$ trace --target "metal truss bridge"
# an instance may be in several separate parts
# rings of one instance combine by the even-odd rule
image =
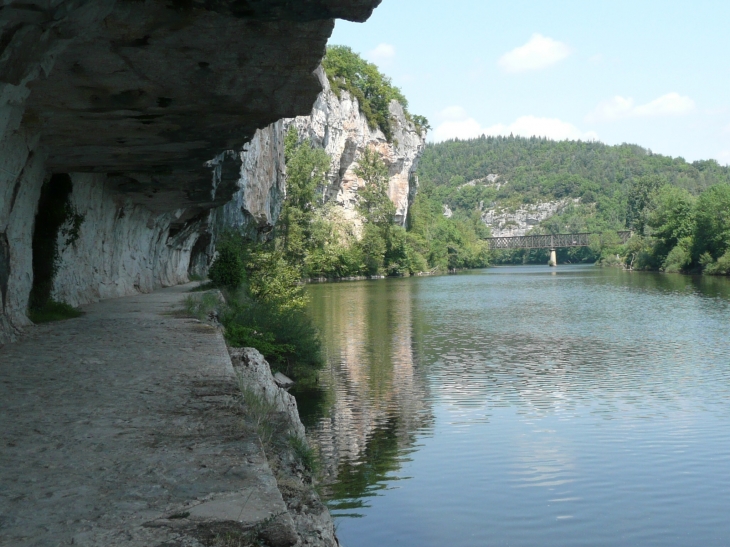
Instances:
[[[489,245],[490,250],[503,249],[549,249],[553,250],[557,248],[568,247],[574,247],[589,246],[590,235],[600,235],[591,233],[577,233],[575,234],[530,235],[522,236],[501,237],[485,238]],[[619,231],[617,233],[622,243],[625,243],[631,237],[632,231]]]

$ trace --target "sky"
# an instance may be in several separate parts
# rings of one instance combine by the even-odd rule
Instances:
[[[730,1],[726,0],[580,0],[500,0],[384,0],[365,24],[338,21],[329,44],[345,44],[379,66],[405,94],[411,113],[425,115],[432,126],[429,141],[502,134],[537,135],[559,140],[568,139],[598,140],[608,144],[633,143],[665,155],[680,156],[688,160],[713,159],[730,165]]]

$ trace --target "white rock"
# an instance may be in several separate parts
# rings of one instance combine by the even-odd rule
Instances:
[[[260,352],[253,348],[229,348],[232,364],[243,385],[265,399],[270,403],[274,405],[277,411],[286,414],[291,434],[305,440],[305,430],[299,418],[296,401],[293,396],[277,385],[271,373],[269,365]]]
[[[281,372],[277,372],[274,376],[274,380],[277,385],[282,388],[286,389],[291,387],[296,383]]]
[[[389,195],[396,207],[396,222],[404,226],[410,204],[415,196],[417,181],[415,174],[419,158],[425,146],[425,131],[420,135],[414,124],[407,120],[402,106],[396,101],[391,101],[390,112],[394,123],[393,140],[389,143],[381,130],[370,128],[366,118],[360,111],[358,100],[343,91],[339,97],[333,92],[323,71],[319,69],[317,73],[324,87],[313,107],[312,114],[285,121],[285,127],[294,124],[301,137],[309,138],[316,145],[324,149],[333,158],[328,177],[331,184],[328,193],[328,199],[336,203],[344,209],[347,218],[355,224],[358,232],[362,222],[356,210],[358,190],[364,186],[364,181],[355,174],[358,159],[367,147],[374,147],[381,155],[389,170]]]

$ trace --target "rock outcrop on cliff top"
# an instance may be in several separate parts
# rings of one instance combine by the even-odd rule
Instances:
[[[404,226],[410,204],[416,193],[417,181],[415,174],[419,158],[425,146],[425,132],[419,132],[413,122],[408,120],[401,104],[393,100],[390,105],[393,137],[390,142],[381,130],[371,128],[357,101],[344,90],[339,97],[332,89],[321,67],[316,73],[324,89],[317,98],[309,115],[281,120],[256,132],[252,140],[238,152],[226,152],[213,161],[217,170],[230,155],[236,155],[241,164],[240,176],[237,182],[238,189],[229,202],[215,211],[215,225],[218,231],[233,228],[242,228],[250,233],[270,230],[279,214],[285,192],[285,178],[284,139],[287,130],[293,125],[297,129],[300,139],[308,139],[317,147],[324,149],[332,159],[328,176],[329,184],[326,200],[338,206],[342,213],[339,218],[350,224],[357,235],[361,231],[362,219],[357,211],[358,191],[365,183],[355,173],[361,155],[368,146],[376,149],[388,167],[389,175],[389,195],[396,207],[396,222]]]
[[[80,234],[61,249],[63,278],[54,295],[79,303],[186,280],[188,261],[204,245],[208,210],[228,202],[237,189],[242,167],[241,154],[228,154],[212,168],[209,162],[227,150],[239,150],[260,129],[282,118],[308,114],[322,86],[314,72],[321,59],[336,17],[364,22],[381,0],[253,0],[249,1],[105,0],[33,0],[18,2],[8,1],[0,9],[0,312],[0,344],[12,339],[24,325],[33,278],[32,236],[41,190],[52,174],[68,174],[74,187],[68,203],[83,221]],[[76,261],[83,261],[84,274],[74,271]]]
[[[425,132],[419,131],[413,122],[407,119],[403,106],[394,99],[390,105],[392,128],[392,138],[390,142],[379,128],[373,129],[360,109],[359,101],[343,90],[339,97],[331,88],[324,73],[321,69],[318,73],[325,90],[319,95],[309,116],[301,116],[286,122],[287,126],[293,124],[297,129],[301,138],[307,138],[327,152],[333,160],[328,177],[330,181],[327,198],[345,209],[344,217],[358,226],[362,223],[356,210],[358,189],[363,187],[364,181],[355,174],[358,159],[366,148],[372,147],[377,150],[388,167],[389,175],[389,196],[396,206],[396,222],[404,226],[410,204],[415,194],[417,183],[415,173],[419,158],[425,146]]]

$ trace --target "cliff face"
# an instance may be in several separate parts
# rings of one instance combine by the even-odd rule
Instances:
[[[278,121],[256,132],[252,140],[237,154],[241,165],[240,174],[237,184],[237,190],[230,201],[215,212],[215,222],[218,230],[243,227],[263,232],[270,230],[278,218],[286,191],[283,121]],[[220,166],[220,157],[213,162]]]
[[[554,215],[559,213],[569,206],[581,200],[564,199],[564,200],[528,204],[516,209],[493,208],[482,212],[482,221],[490,228],[493,237],[516,236],[524,236],[533,228]]]
[[[285,123],[287,127],[292,124],[296,127],[301,138],[309,138],[315,145],[324,149],[333,159],[328,177],[331,184],[328,190],[328,199],[342,207],[345,213],[344,217],[357,226],[361,226],[361,219],[356,210],[358,190],[363,187],[364,181],[355,174],[358,159],[366,148],[373,147],[379,152],[389,170],[389,196],[396,206],[396,222],[404,226],[409,206],[415,194],[417,183],[415,176],[418,160],[425,146],[425,134],[419,134],[414,124],[407,120],[402,106],[396,101],[391,102],[390,111],[394,124],[392,142],[388,142],[382,131],[370,127],[366,118],[360,110],[358,101],[343,91],[339,98],[332,90],[321,68],[317,73],[324,88],[315,102],[311,115],[298,117]]]
[[[53,294],[74,304],[186,281],[189,261],[205,249],[210,210],[228,202],[239,189],[240,174],[250,168],[243,154],[221,154],[227,150],[239,150],[262,128],[281,118],[308,113],[322,86],[315,74],[336,17],[364,21],[381,0],[260,0],[256,1],[76,0],[4,2],[0,16],[0,345],[13,338],[28,321],[26,314],[34,278],[32,245],[35,217],[44,181],[53,181],[50,174],[69,174],[74,188],[68,200],[83,221],[73,242],[61,245]],[[282,186],[277,179],[269,186],[248,185],[244,197],[256,205],[244,206],[259,226],[274,219]]]
[[[239,153],[225,152],[213,161],[217,178],[229,157],[236,156],[241,166],[236,186],[237,190],[229,202],[215,210],[212,222],[219,233],[231,228],[242,229],[252,235],[268,232],[276,223],[286,191],[284,148],[285,133],[294,124],[301,139],[309,139],[316,146],[324,149],[332,158],[327,199],[341,208],[343,219],[353,225],[357,234],[361,230],[362,220],[356,209],[359,190],[365,183],[355,173],[358,158],[367,147],[375,147],[388,167],[390,176],[389,195],[396,206],[396,222],[404,226],[410,203],[415,195],[417,184],[415,176],[418,160],[425,146],[425,135],[419,135],[413,123],[407,120],[401,105],[395,101],[391,102],[390,109],[394,122],[393,141],[389,143],[381,130],[370,128],[366,118],[360,111],[358,101],[344,91],[339,98],[332,90],[321,68],[315,72],[324,89],[316,99],[310,115],[281,120],[257,131],[250,143],[246,144]]]

